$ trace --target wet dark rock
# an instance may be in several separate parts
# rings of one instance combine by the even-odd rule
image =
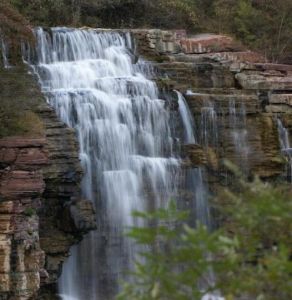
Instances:
[[[222,175],[226,173],[221,159],[227,159],[238,165],[244,165],[248,173],[257,174],[266,180],[272,180],[282,175],[285,169],[285,160],[281,154],[277,125],[274,118],[281,116],[292,140],[292,108],[291,104],[292,84],[292,71],[290,65],[265,63],[265,58],[259,54],[245,49],[229,37],[212,35],[202,35],[190,39],[185,36],[181,39],[169,38],[166,42],[179,44],[183,53],[159,52],[153,42],[154,36],[150,37],[140,31],[138,49],[140,55],[153,58],[156,68],[161,70],[166,78],[163,87],[169,90],[177,89],[184,94],[198,126],[201,121],[201,115],[203,108],[211,104],[216,112],[216,122],[218,137],[218,143],[204,150],[205,156],[203,160],[209,171],[209,186],[213,192],[221,188],[224,181]],[[233,102],[238,111],[243,106],[246,117],[244,128],[240,129],[242,135],[246,129],[246,142],[248,146],[246,157],[239,153],[234,138],[234,129],[230,117],[230,102]],[[189,167],[198,165],[202,161],[197,150],[190,150],[189,156],[184,162],[184,166]],[[158,82],[160,86],[161,80],[158,76]],[[158,57],[163,56],[163,61]],[[174,30],[173,35],[177,36]],[[183,152],[187,150],[183,148]]]
[[[71,204],[70,207],[70,214],[74,222],[74,224],[77,230],[85,234],[91,230],[97,229],[96,228],[96,224],[95,211],[94,211],[92,202],[89,201],[84,199],[79,200],[81,201],[76,201]]]

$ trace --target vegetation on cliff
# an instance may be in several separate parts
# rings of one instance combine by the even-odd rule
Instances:
[[[15,7],[35,25],[53,26],[60,25],[105,27],[146,27],[172,29],[186,29],[194,33],[203,32],[226,33],[232,35],[251,48],[262,51],[270,59],[275,62],[291,62],[292,39],[291,35],[292,27],[292,2],[288,0],[173,0],[63,0],[56,1],[52,0],[29,0],[25,1],[21,0],[9,0]]]
[[[27,73],[26,68],[22,65],[22,61],[20,48],[23,41],[27,42],[34,43],[34,37],[28,21],[12,6],[7,2],[0,2],[0,53],[5,44],[9,50],[6,53],[9,65],[18,66],[14,68],[0,68],[0,97],[1,101],[0,110],[0,138],[13,135],[40,136],[43,132],[43,126],[38,116],[34,112],[38,104],[42,102],[40,93],[36,85],[32,86],[31,81]],[[2,64],[2,56],[1,54],[0,67]]]
[[[0,102],[1,100],[0,109],[0,138],[15,135],[39,137],[43,134],[43,125],[39,117],[35,112],[39,104],[45,102],[37,86],[37,84],[32,81],[31,76],[27,74],[27,70],[22,66],[12,68],[6,69],[0,69]]]
[[[136,213],[135,215],[152,224],[159,225],[142,228],[133,228],[128,235],[146,249],[152,249],[151,253],[147,252],[141,253],[143,259],[136,263],[136,268],[132,275],[132,281],[125,285],[118,299],[134,299],[138,300],[161,299],[173,300],[192,299],[200,299],[207,293],[212,293],[220,290],[227,300],[238,299],[244,295],[249,299],[261,299],[265,300],[286,299],[292,299],[292,287],[291,276],[292,268],[291,255],[292,251],[291,242],[291,234],[292,230],[290,218],[292,213],[291,188],[286,187],[276,188],[257,179],[250,184],[240,179],[239,183],[240,193],[226,190],[217,198],[222,215],[226,218],[221,229],[209,233],[204,226],[198,225],[196,229],[191,228],[183,221],[186,214],[178,211],[172,202],[166,210],[161,210],[151,213]],[[197,287],[193,282],[201,282]]]
[[[9,45],[9,52],[10,56],[9,59],[11,63],[15,63],[19,61],[20,52],[19,50],[21,42],[24,41],[33,42],[34,38],[29,23],[24,16],[19,13],[13,6],[6,2],[0,2],[0,42],[5,41],[6,44]]]

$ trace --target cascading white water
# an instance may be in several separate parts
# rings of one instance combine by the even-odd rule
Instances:
[[[196,140],[194,130],[194,122],[193,117],[188,107],[185,99],[181,93],[177,91],[176,91],[178,98],[179,110],[182,121],[184,128],[184,142],[188,144],[192,144],[196,143]]]
[[[285,128],[281,120],[278,117],[277,122],[278,129],[280,144],[282,153],[286,156],[288,161],[287,164],[287,168],[286,172],[287,176],[287,178],[292,184],[292,145],[290,144],[289,135],[287,128]]]
[[[218,144],[218,126],[217,113],[215,109],[214,104],[210,101],[204,101],[204,105],[201,109],[201,126],[200,133],[202,145],[206,148],[210,146],[217,148]]]
[[[195,205],[196,220],[210,228],[210,215],[209,211],[207,190],[204,182],[203,175],[203,171],[201,167],[188,170],[186,176],[188,183],[188,188],[194,192],[195,198],[193,202]],[[196,144],[198,139],[197,139],[194,131],[195,125],[192,114],[189,109],[185,99],[181,93],[177,91],[178,98],[179,110],[182,121],[184,128],[184,144]],[[206,128],[203,130],[207,130]]]
[[[194,193],[194,201],[195,221],[197,221],[211,229],[211,223],[208,199],[208,191],[203,177],[204,171],[202,167],[196,167],[198,168],[193,168],[186,171],[187,188]],[[198,140],[194,131],[195,123],[191,112],[184,97],[180,92],[176,91],[178,98],[179,109],[180,115],[184,129],[184,144],[196,144]],[[212,105],[208,105],[208,110],[202,110],[201,130],[203,133],[203,145],[207,147],[209,143],[208,140],[210,136],[210,130],[211,132],[211,136],[217,138],[217,128],[216,119],[217,121],[216,113]],[[204,278],[204,282],[199,283],[201,289],[204,290],[205,288],[214,286],[215,280],[215,275],[213,270],[209,270]],[[212,294],[205,294],[201,300],[224,300],[217,291]],[[210,254],[206,253],[207,257]]]
[[[32,64],[34,59],[34,69],[38,73],[43,91],[46,93],[48,101],[55,109],[62,120],[71,127],[76,129],[80,146],[80,158],[85,173],[82,185],[83,195],[93,201],[97,212],[98,230],[89,234],[81,243],[72,249],[72,255],[65,264],[60,282],[60,293],[64,299],[95,300],[110,299],[117,292],[119,280],[130,265],[134,247],[124,235],[125,228],[134,225],[135,221],[131,214],[132,210],[141,210],[163,206],[175,192],[181,162],[173,154],[173,140],[169,124],[170,115],[163,100],[159,99],[156,84],[145,77],[145,63],[133,65],[131,59],[131,45],[129,35],[115,32],[99,32],[92,30],[79,30],[63,28],[53,28],[49,33],[40,28],[36,32],[37,45],[35,54],[31,53],[26,59]]]
[[[233,141],[235,148],[236,153],[240,156],[237,163],[243,171],[248,172],[248,158],[250,150],[248,143],[248,132],[246,126],[246,111],[245,107],[242,102],[238,108],[234,100],[229,100],[229,123],[231,130],[231,137]]]
[[[4,68],[10,68],[10,65],[8,59],[8,52],[9,52],[7,43],[5,42],[4,38],[1,37],[1,34],[0,37],[0,46],[2,55],[2,59]]]

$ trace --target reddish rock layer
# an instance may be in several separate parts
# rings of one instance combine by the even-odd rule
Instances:
[[[39,231],[39,219],[37,215],[37,211],[41,205],[41,199],[45,186],[41,168],[45,166],[48,162],[48,158],[45,149],[45,140],[11,138],[0,140],[0,294],[9,299],[28,299],[36,295],[40,287],[40,274],[44,274],[45,254],[40,246]]]

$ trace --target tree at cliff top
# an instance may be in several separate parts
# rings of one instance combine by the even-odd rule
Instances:
[[[136,28],[140,27],[172,29],[187,29],[191,32],[210,32],[230,34],[234,36],[251,48],[264,52],[268,58],[275,62],[288,62],[292,52],[292,0],[286,0],[169,0],[44,0],[7,0],[12,4],[35,25],[52,26],[66,25],[75,26],[109,27],[113,28],[128,27]]]
[[[21,0],[10,0],[10,3],[20,11],[32,24],[42,26],[47,26],[68,25],[73,24],[73,19],[72,12],[75,8],[75,1],[73,0],[68,1],[64,0],[57,0],[59,1],[51,0],[29,0],[25,1]]]
[[[53,0],[29,0],[25,1],[25,6],[23,0],[11,0],[9,1],[22,12],[33,24],[54,26],[59,25],[84,25],[98,27],[142,27],[146,26],[153,27],[176,28],[174,27],[187,28],[192,28],[196,21],[196,1],[188,0],[97,0],[61,0],[57,1]]]
[[[259,50],[265,53],[268,59],[274,62],[288,61],[292,51],[292,0],[238,0],[213,0],[213,18],[210,23],[206,26],[209,30],[218,32],[229,33],[242,41],[251,48]]]
[[[43,135],[43,126],[38,116],[33,111],[38,105],[40,100],[37,93],[31,83],[31,79],[27,76],[27,72],[23,67],[20,47],[22,41],[34,43],[34,37],[28,21],[14,8],[9,3],[0,2],[0,54],[2,49],[1,48],[5,46],[7,58],[10,65],[15,66],[12,68],[2,68],[2,55],[0,55],[0,138],[13,135],[24,135],[37,137]]]
[[[129,235],[147,251],[141,253],[143,258],[137,262],[135,270],[132,274],[132,281],[126,285],[117,299],[124,300],[176,300],[201,299],[204,294],[220,290],[227,300],[233,300],[244,295],[249,299],[273,300],[278,299],[292,299],[292,247],[291,243],[292,226],[291,222],[292,208],[292,190],[287,187],[274,188],[270,185],[257,180],[251,183],[240,180],[239,192],[224,191],[217,199],[222,210],[222,200],[225,204],[225,209],[221,212],[225,219],[223,228],[210,233],[201,225],[194,229],[183,223],[184,213],[176,211],[172,202],[166,211],[162,209],[151,213],[135,213],[151,226],[140,228],[133,228]],[[216,276],[216,281],[212,280],[213,271]]]
[[[9,3],[5,2],[0,2],[0,38],[4,40],[8,45],[10,49],[10,58],[12,62],[16,62],[19,58],[20,53],[19,49],[21,41],[26,41],[33,42],[33,35],[31,29],[27,20],[16,10]]]

